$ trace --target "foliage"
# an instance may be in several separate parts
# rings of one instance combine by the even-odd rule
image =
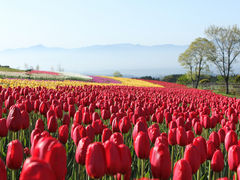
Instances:
[[[209,70],[208,65],[208,61],[210,56],[214,50],[214,45],[209,41],[205,38],[198,38],[193,41],[189,47],[185,52],[180,55],[178,60],[181,65],[182,66],[186,69],[187,69],[191,79],[193,87],[197,88],[200,80],[201,74],[203,71],[207,71]]]
[[[203,79],[199,81],[199,84],[204,85],[210,82],[210,80],[208,79]]]
[[[165,76],[164,77],[162,80],[162,81],[169,82],[177,82],[177,79],[181,76],[183,75],[181,74],[174,74]]]
[[[119,71],[115,71],[113,74],[114,77],[122,77],[123,76]]]
[[[176,83],[186,85],[191,83],[191,80],[187,74],[185,74],[183,75],[178,78]]]
[[[231,27],[220,27],[212,25],[205,32],[210,41],[214,44],[215,48],[215,52],[213,50],[209,58],[212,63],[214,63],[225,82],[226,88],[226,94],[230,93],[229,92],[229,78],[232,71],[232,66],[234,62],[236,62],[239,56],[240,52],[240,30],[237,25],[235,25]]]

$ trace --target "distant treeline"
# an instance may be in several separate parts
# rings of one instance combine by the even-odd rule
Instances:
[[[173,75],[169,75],[162,77],[164,78],[160,78],[149,76],[144,76],[138,78],[140,79],[153,80],[157,80],[162,81],[176,83],[187,85],[191,84],[191,80],[189,78],[186,74],[171,74]],[[224,81],[222,77],[218,75],[210,75],[202,74],[200,78],[200,84],[209,83],[213,83],[220,84],[224,83]],[[240,83],[240,75],[234,75],[230,76],[230,82],[233,83]]]

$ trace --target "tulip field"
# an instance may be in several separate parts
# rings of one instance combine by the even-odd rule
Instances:
[[[29,180],[81,180],[100,179],[104,180],[111,179],[121,180],[140,179],[180,180],[227,179],[240,179],[240,143],[239,139],[240,123],[240,99],[226,97],[206,90],[192,89],[182,85],[158,81],[99,76],[95,76],[90,82],[80,81],[57,81],[13,79],[0,79],[0,180],[12,179]]]

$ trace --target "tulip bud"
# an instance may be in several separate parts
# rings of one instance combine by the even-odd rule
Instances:
[[[91,144],[91,141],[89,137],[85,137],[81,139],[78,144],[75,155],[75,159],[78,164],[85,165],[86,155],[88,146]]]
[[[6,119],[5,118],[1,118],[0,121],[0,137],[6,137],[8,133],[8,129],[6,125]]]
[[[0,173],[1,177],[0,175],[0,180],[7,180],[7,173],[4,161],[0,158]]]
[[[15,140],[11,141],[8,145],[8,147],[6,161],[7,167],[11,169],[19,169],[21,167],[23,160],[23,147],[21,143],[18,140]]]
[[[194,145],[192,144],[190,144],[186,146],[184,154],[184,159],[188,161],[190,164],[192,169],[192,173],[195,174],[200,167],[201,164],[200,159],[201,161],[199,154],[198,148]]]
[[[150,144],[148,136],[145,132],[139,132],[136,137],[134,141],[134,149],[136,154],[138,158],[143,159],[148,159],[150,151]]]
[[[163,144],[159,144],[159,145],[153,147],[151,150],[149,158],[150,158],[151,169],[152,171],[153,177],[161,179],[169,179],[171,172],[171,160],[169,151],[167,146]]]
[[[59,127],[58,132],[58,138],[61,143],[66,144],[66,143],[68,139],[69,134],[69,130],[67,125],[63,125]]]
[[[49,165],[49,164],[42,160],[35,158],[31,158],[33,157],[26,159],[23,165],[22,172],[21,170],[20,179],[18,180],[40,179],[38,180],[56,180],[56,177],[52,169]]]
[[[231,130],[226,134],[224,142],[225,146],[225,149],[228,151],[231,146],[237,144],[238,144],[238,140],[236,132],[232,130]]]
[[[16,132],[21,129],[23,120],[22,117],[20,110],[17,106],[12,106],[10,109],[7,119],[6,123],[7,127],[10,131],[12,131]]]
[[[106,162],[105,150],[103,144],[99,142],[95,142],[95,143],[90,144],[87,149],[86,158],[86,162],[85,160],[86,166],[86,170],[88,174],[91,178],[100,178],[105,175],[107,169]]]
[[[192,170],[190,164],[187,160],[182,159],[178,161],[177,161],[174,167],[173,174],[173,180],[192,180]]]
[[[228,155],[228,163],[230,170],[235,171],[237,171],[237,168],[240,163],[240,147],[237,145],[233,145],[229,148]]]
[[[224,157],[222,152],[220,151],[222,150],[216,150],[213,155],[212,157],[211,164],[211,169],[216,172],[221,172],[223,170],[224,166]]]

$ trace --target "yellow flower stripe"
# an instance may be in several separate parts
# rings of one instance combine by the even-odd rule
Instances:
[[[116,77],[100,76],[99,77],[107,78],[119,81],[122,83],[118,85],[128,86],[143,87],[163,87],[163,86],[149,82],[138,79],[132,79],[128,78]]]
[[[114,86],[112,85],[119,86],[126,86],[145,87],[163,87],[163,86],[140,80],[136,79],[123,78],[115,77],[109,77],[103,76],[101,77],[113,79],[123,82],[121,84],[111,83],[107,84],[107,83],[84,82],[80,81],[72,81],[68,80],[62,81],[35,80],[19,79],[0,79],[0,86],[5,87],[3,88],[12,87],[16,87],[20,86],[21,87],[25,87],[27,86],[32,88],[33,87],[40,87],[38,86],[46,87],[49,89],[54,89],[58,86],[78,86],[91,85],[110,86]]]

